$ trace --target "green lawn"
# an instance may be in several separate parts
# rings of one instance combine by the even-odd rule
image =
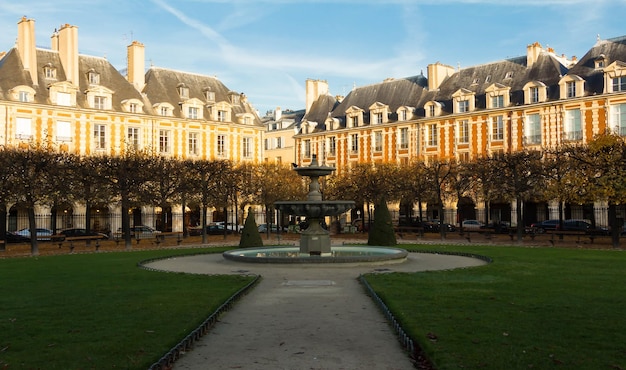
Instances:
[[[626,253],[622,251],[579,250],[573,249],[463,246],[432,247],[416,246],[408,249],[456,251],[474,253],[491,257],[494,263],[483,267],[446,271],[406,274],[388,274],[368,275],[367,280],[385,302],[412,338],[416,340],[429,356],[437,369],[587,369],[626,369]]]
[[[32,258],[0,259],[0,369],[146,369],[200,324],[228,298],[251,281],[251,277],[192,275],[156,272],[140,269],[136,265],[140,260],[178,253],[198,253],[199,249],[187,251],[158,251],[115,253],[81,254]]]

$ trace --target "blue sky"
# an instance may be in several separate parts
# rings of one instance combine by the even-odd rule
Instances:
[[[626,0],[612,1],[602,0],[425,0],[206,0],[25,0],[0,2],[0,50],[8,51],[15,43],[18,22],[23,15],[36,20],[37,45],[49,48],[52,31],[65,23],[79,27],[79,52],[86,55],[105,56],[119,69],[126,68],[126,46],[134,39],[146,46],[146,64],[218,77],[230,89],[244,93],[261,114],[278,106],[284,109],[300,109],[304,107],[304,83],[307,78],[326,80],[333,95],[347,95],[352,88],[379,82],[390,77],[399,78],[426,73],[427,65],[435,62],[464,67],[496,61],[525,54],[527,45],[536,41],[560,54],[581,56],[595,44],[597,36],[608,38],[626,35],[623,17],[626,12]]]

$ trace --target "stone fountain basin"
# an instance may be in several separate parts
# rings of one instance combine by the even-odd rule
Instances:
[[[313,166],[309,166],[307,167],[299,167],[294,169],[300,176],[315,177],[321,177],[326,176],[333,172],[335,169],[331,167]]]
[[[303,201],[278,201],[274,203],[275,208],[286,213],[299,216],[304,216],[312,218],[321,218],[327,216],[334,216],[339,215],[355,207],[354,201],[344,201],[340,200],[334,201],[315,201],[305,200]]]

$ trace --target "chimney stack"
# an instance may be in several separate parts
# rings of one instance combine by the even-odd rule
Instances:
[[[535,62],[537,62],[538,58],[542,51],[542,46],[537,42],[534,43],[527,46],[527,67],[529,68],[533,66]]]
[[[38,76],[35,39],[35,22],[33,19],[29,19],[23,17],[18,23],[18,28],[17,49],[24,68],[26,70],[30,73],[33,85],[38,85]]]
[[[328,85],[327,81],[323,80],[318,80],[306,79],[306,95],[305,108],[307,113],[312,105],[314,101],[318,99],[322,95],[328,94],[329,90],[328,89]]]
[[[145,85],[145,71],[144,67],[145,63],[145,48],[143,44],[137,41],[133,41],[127,48],[127,80],[140,92],[142,91]]]
[[[79,84],[79,69],[78,46],[78,27],[65,24],[58,30],[58,50],[60,59],[66,75],[66,80],[73,83],[77,87]]]
[[[427,65],[428,83],[428,89],[432,91],[438,89],[443,81],[448,77],[455,73],[454,68],[450,66],[443,64],[439,62]]]

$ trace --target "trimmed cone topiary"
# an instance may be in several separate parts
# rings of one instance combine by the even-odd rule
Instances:
[[[257,247],[263,247],[263,242],[256,223],[254,216],[252,212],[248,211],[247,217],[245,221],[239,245],[240,248]]]
[[[397,245],[397,242],[391,216],[384,198],[381,198],[379,203],[375,206],[373,223],[368,235],[368,245],[377,246],[393,246]]]

